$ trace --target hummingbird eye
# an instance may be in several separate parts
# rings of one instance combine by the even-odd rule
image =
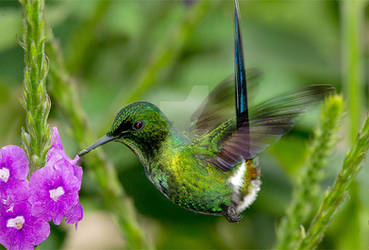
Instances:
[[[141,120],[137,121],[136,121],[134,125],[133,124],[133,128],[136,130],[139,130],[143,128],[144,126],[144,122]]]

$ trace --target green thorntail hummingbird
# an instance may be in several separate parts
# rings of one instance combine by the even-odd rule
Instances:
[[[245,72],[239,20],[239,9],[237,0],[235,0],[234,21],[235,53],[235,76],[222,82],[211,92],[191,118],[191,125],[188,133],[183,133],[175,128],[165,115],[154,104],[146,102],[135,102],[121,109],[116,116],[111,128],[106,135],[79,153],[80,157],[99,146],[112,141],[123,143],[136,155],[144,167],[145,172],[148,178],[161,192],[165,196],[181,207],[200,213],[216,215],[224,215],[231,223],[240,221],[240,213],[253,203],[260,188],[260,169],[258,165],[257,157],[267,146],[276,141],[293,127],[295,118],[310,105],[319,101],[334,91],[333,87],[329,85],[313,85],[288,94],[275,97],[253,106],[248,104],[246,83],[260,75],[256,72]]]

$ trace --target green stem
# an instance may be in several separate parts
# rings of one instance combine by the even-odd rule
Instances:
[[[94,153],[86,156],[84,159],[89,170],[92,170],[93,174],[101,191],[105,206],[116,216],[120,228],[126,239],[127,248],[141,249],[152,248],[146,240],[143,232],[140,228],[136,218],[136,214],[132,202],[126,195],[123,188],[120,184],[113,165],[108,161],[102,151],[97,151]],[[79,101],[76,86],[68,72],[63,61],[61,50],[55,40],[51,39],[47,46],[48,55],[51,63],[50,68],[50,81],[51,87],[50,91],[55,99],[57,104],[65,114],[72,128],[74,138],[80,148],[95,140],[96,136],[92,132],[87,122],[86,116]]]
[[[200,20],[210,11],[210,0],[202,0],[197,2],[194,6],[192,6],[188,13],[175,29],[175,34],[171,34],[171,39],[167,39],[162,43],[158,43],[159,47],[154,52],[152,58],[148,63],[138,74],[134,83],[135,88],[129,93],[127,99],[127,90],[125,85],[122,89],[116,96],[115,100],[109,109],[106,121],[99,130],[100,134],[105,134],[112,122],[112,118],[121,107],[139,99],[153,87],[154,85],[159,83],[162,78],[171,68],[174,64],[184,46],[191,36]],[[214,6],[214,1],[211,5]]]
[[[365,0],[343,0],[341,3],[341,20],[342,40],[343,84],[348,104],[348,112],[350,124],[350,141],[353,142],[358,131],[364,112],[364,94],[363,61],[364,57],[363,48],[364,20]],[[345,216],[344,220],[348,220],[346,224],[346,229],[344,229],[339,237],[340,246],[345,242],[350,242],[354,248],[360,248],[361,241],[360,239],[360,235],[353,232],[350,228],[357,228],[360,224],[360,201],[358,198],[358,188],[353,188],[350,192],[352,198],[349,202],[349,208],[354,209],[354,211],[350,211],[350,216]]]
[[[37,169],[43,166],[50,143],[50,131],[47,122],[51,104],[46,89],[46,79],[48,72],[48,65],[45,53],[45,44],[46,34],[44,16],[44,0],[21,0],[20,2],[23,8],[24,18],[24,26],[22,47],[24,48],[25,53],[24,92],[23,103],[26,113],[26,125],[22,132],[22,140],[23,146],[30,161],[30,175]]]
[[[309,219],[321,192],[319,184],[324,175],[323,169],[326,164],[326,159],[334,144],[334,133],[337,131],[339,119],[341,115],[343,107],[343,100],[341,96],[332,96],[327,99],[323,107],[319,126],[315,131],[314,138],[310,145],[307,157],[307,161],[301,170],[301,175],[299,176],[298,181],[293,193],[293,198],[287,210],[287,214],[277,230],[278,240],[276,248],[279,249],[294,249],[298,242],[300,234],[300,227]]]
[[[361,168],[361,164],[369,148],[369,117],[367,117],[363,127],[356,139],[350,151],[346,156],[342,167],[336,179],[332,189],[325,192],[324,197],[315,216],[305,237],[304,236],[296,249],[312,249],[316,248],[322,239],[326,230],[330,224],[339,207],[343,202],[350,188],[350,185],[353,181]]]
[[[345,90],[348,101],[349,114],[351,123],[350,125],[351,129],[351,141],[354,140],[359,128],[363,112],[363,95],[364,91],[363,78],[363,52],[361,40],[362,40],[364,17],[364,8],[365,0],[343,0],[341,5],[342,21],[342,39],[343,71],[343,78]]]
[[[69,43],[68,50],[68,55],[70,55],[67,62],[68,70],[72,75],[76,74],[80,72],[81,68],[85,63],[87,59],[91,52],[89,51],[93,44],[96,40],[96,34],[98,34],[97,30],[108,12],[110,6],[112,2],[111,0],[99,0],[96,5],[92,14],[81,24],[75,29]]]

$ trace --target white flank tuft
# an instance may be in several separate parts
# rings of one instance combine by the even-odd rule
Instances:
[[[240,166],[235,174],[228,179],[228,182],[232,184],[234,190],[238,195],[240,191],[240,189],[244,184],[244,177],[246,170],[246,163],[247,162],[243,161],[241,166]]]
[[[252,204],[255,200],[260,189],[261,181],[257,179],[258,180],[252,180],[251,183],[251,189],[250,193],[245,196],[242,201],[237,207],[236,209],[238,213],[242,212],[244,210]]]
[[[248,207],[256,200],[257,196],[257,195],[260,190],[261,181],[258,179],[251,181],[250,193],[249,193],[240,200],[239,203],[236,208],[237,213],[240,213]],[[228,182],[233,186],[234,194],[234,200],[238,200],[239,199],[235,197],[238,197],[241,189],[245,183],[244,177],[246,173],[246,161],[243,161],[241,166],[240,166],[235,174],[228,179]]]

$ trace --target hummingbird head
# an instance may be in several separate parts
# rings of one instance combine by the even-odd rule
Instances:
[[[154,156],[157,151],[160,147],[162,142],[166,139],[170,131],[170,124],[167,118],[159,109],[159,108],[152,104],[147,102],[137,102],[130,104],[120,110],[116,116],[112,125],[108,133],[89,147],[80,152],[78,156],[82,156],[95,148],[111,141],[117,141],[122,143],[129,147],[139,158],[141,160],[147,160]]]

